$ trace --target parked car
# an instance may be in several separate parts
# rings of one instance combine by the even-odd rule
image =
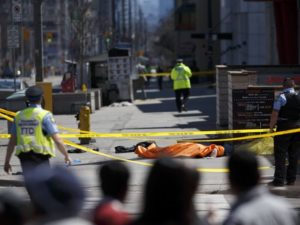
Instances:
[[[6,78],[8,79],[0,79],[0,108],[4,108],[13,111],[17,111],[25,107],[25,103],[24,98],[25,100],[25,94],[26,86],[23,80],[21,79],[15,79],[17,80]]]
[[[17,90],[21,90],[25,88],[25,86],[23,80],[19,79],[13,80],[15,79],[0,79],[0,90],[13,90],[11,91]]]

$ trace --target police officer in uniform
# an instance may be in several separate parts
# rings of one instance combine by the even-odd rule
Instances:
[[[291,133],[293,134],[280,135],[274,137],[274,147],[275,169],[274,178],[270,185],[277,186],[284,186],[286,180],[286,185],[294,185],[295,183],[297,171],[298,153],[300,149],[300,133]],[[294,91],[295,83],[292,78],[286,77],[283,82],[283,91],[278,98],[274,103],[273,109],[270,121],[270,128],[272,132],[276,125],[277,125],[276,131],[282,131],[291,129],[300,128],[300,96]],[[288,160],[288,165],[286,169],[286,156]]]
[[[10,139],[8,144],[7,149],[4,167],[5,172],[9,173],[13,170],[10,164],[11,157],[16,147],[16,155],[20,160],[21,166],[24,174],[30,169],[41,164],[45,164],[50,166],[49,160],[51,157],[55,157],[55,145],[64,157],[65,163],[70,164],[71,160],[58,133],[59,132],[55,123],[52,113],[46,110],[42,109],[41,103],[43,98],[43,90],[37,86],[31,86],[26,90],[25,95],[29,105],[26,109],[17,112],[12,126]]]
[[[186,104],[188,100],[190,93],[191,85],[190,78],[192,75],[192,73],[189,67],[183,64],[183,60],[181,59],[177,59],[175,67],[172,69],[171,74],[171,78],[173,81],[173,90],[175,91],[176,103],[177,108],[178,112],[187,111]]]

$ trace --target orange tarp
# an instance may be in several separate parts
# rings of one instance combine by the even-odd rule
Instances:
[[[210,156],[210,155],[215,148],[217,152],[216,158],[224,155],[224,147],[219,145],[212,144],[208,146],[200,144],[194,143],[179,143],[172,145],[164,147],[159,147],[154,143],[153,143],[146,148],[142,146],[137,146],[135,150],[135,153],[139,156],[145,158],[156,158],[164,156],[173,157],[205,157]]]

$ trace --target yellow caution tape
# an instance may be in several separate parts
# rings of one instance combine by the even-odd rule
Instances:
[[[11,122],[13,121],[13,118],[10,117],[1,113],[0,112],[0,117],[1,117]]]
[[[157,76],[170,76],[170,73],[146,73],[144,74],[140,74],[138,75],[143,77],[144,76],[154,76],[152,77]]]
[[[197,143],[202,142],[207,142],[234,141],[252,139],[262,138],[267,137],[271,137],[288,134],[300,132],[300,128],[296,128],[298,129],[294,129],[283,131],[277,132],[264,134],[252,135],[245,136],[232,138],[216,139],[193,140],[186,139],[180,140],[177,142],[193,142]],[[64,138],[85,138],[100,137],[104,137],[109,138],[107,137],[122,138],[126,138],[130,137],[131,134],[136,134],[134,133],[124,133],[126,134],[118,133],[112,133],[102,134],[98,133],[100,134],[61,134],[60,136]],[[0,138],[5,138],[9,137],[9,134],[0,134]],[[152,133],[149,133],[149,136],[155,136],[156,132]],[[138,133],[139,135],[143,135],[147,136],[148,133]]]
[[[224,130],[202,131],[190,131],[168,132],[157,132],[123,133],[98,133],[89,131],[85,131],[77,129],[69,128],[61,126],[59,126],[60,129],[65,130],[79,132],[82,134],[62,134],[63,136],[61,137],[70,138],[93,138],[91,137],[98,138],[112,138],[110,137],[119,138],[126,138],[149,137],[155,137],[178,136],[188,136],[203,135],[218,134],[222,134],[255,133],[260,133],[267,132],[270,130],[268,129],[254,129],[232,130]],[[2,112],[10,115],[15,116],[16,113],[6,110],[0,108],[0,112]],[[7,117],[3,114],[0,114],[0,116],[5,117],[10,120],[12,119]]]
[[[0,134],[0,139],[6,139],[10,138],[11,135],[9,134]]]
[[[95,151],[92,149],[79,145],[67,140],[63,140],[65,144],[81,150],[88,152],[108,158],[115,160],[118,160],[126,162],[144,166],[153,166],[153,164],[152,163],[144,162],[133,160],[128,159],[108,154],[101,152]],[[229,170],[226,168],[197,168],[197,171],[201,172],[214,173],[227,173]],[[261,167],[258,169],[262,170],[266,170],[272,168],[270,167]]]
[[[127,159],[120,157],[115,156],[98,151],[94,151],[94,150],[77,144],[67,140],[64,140],[64,142],[65,144],[81,150],[92,153],[98,155],[102,156],[115,160],[119,160],[136,164],[146,166],[152,166],[152,164],[150,163],[138,161]]]
[[[276,132],[264,134],[254,135],[245,136],[232,138],[216,139],[212,139],[194,140],[190,140],[186,139],[182,140],[178,140],[178,142],[191,142],[195,143],[210,142],[216,142],[237,141],[241,140],[254,139],[261,138],[278,136],[283,135],[289,134],[296,133],[300,132],[300,128],[295,128],[297,129],[291,129],[289,130]]]
[[[0,108],[0,113],[3,113],[11,116],[15,116],[17,114],[15,112],[9,111],[2,108]]]
[[[227,168],[198,168],[197,171],[201,172],[216,173],[228,173],[229,171],[229,169]],[[265,166],[263,167],[259,167],[259,170],[267,170],[271,168],[272,167]]]
[[[80,132],[80,134],[61,134],[61,137],[66,138],[129,138],[154,137],[163,137],[184,136],[207,135],[215,134],[213,135],[220,134],[225,134],[260,133],[269,132],[269,129],[253,129],[231,130],[223,130],[201,131],[190,131],[168,132],[151,132],[129,133],[98,133],[89,131],[85,131],[77,129],[62,127],[64,126],[59,126],[59,128],[64,130]],[[251,139],[259,138],[270,137],[287,134],[300,132],[300,128],[299,128],[289,130],[271,133],[255,135],[251,135],[247,136],[230,138],[216,139],[194,140],[181,140],[178,142],[214,142],[229,141],[233,141]],[[8,114],[14,117],[16,113],[0,108],[0,116],[10,121],[14,120],[10,117],[2,113]],[[0,134],[0,138],[8,138],[11,136],[8,134]]]
[[[149,73],[139,74],[139,76],[147,76],[145,77],[149,76],[151,77],[162,76],[170,76],[170,72],[168,73],[169,72],[165,72],[163,73]],[[215,74],[215,71],[199,71],[195,72],[192,72],[193,77],[195,75],[211,75]]]
[[[268,129],[246,129],[244,130],[223,130],[201,131],[181,131],[175,132],[177,131],[171,132],[150,132],[128,133],[99,133],[77,134],[62,134],[61,136],[65,138],[123,138],[144,137],[163,137],[184,136],[191,136],[200,135],[221,134],[227,134],[258,133],[262,133],[267,132],[270,130]]]
[[[268,129],[261,129],[239,130],[231,130],[209,131],[202,131],[180,132],[161,132],[133,133],[121,134],[123,133],[116,134],[110,133],[112,134],[102,134],[88,131],[84,131],[77,129],[68,128],[60,126],[61,129],[72,131],[80,132],[86,134],[62,134],[61,137],[76,137],[74,136],[83,137],[98,137],[104,135],[108,135],[108,137],[116,137],[116,135],[120,137],[127,137],[156,136],[163,136],[167,135],[169,136],[188,135],[211,134],[218,134],[239,133],[254,133],[259,132],[259,133],[268,131]],[[146,166],[152,166],[153,164],[145,162],[137,161],[115,156],[101,152],[95,151],[94,150],[74,143],[68,140],[63,139],[65,144],[81,150],[105,157],[115,160],[119,160],[135,164]],[[197,171],[202,172],[219,173],[228,172],[228,168],[197,168]],[[15,117],[15,113],[5,110],[0,108],[0,116],[10,121],[14,120],[10,117],[2,113],[4,113]],[[296,129],[282,132],[278,132],[270,134],[263,134],[265,135],[269,135],[273,136],[287,133],[292,133],[299,132],[300,128]],[[10,134],[0,134],[0,138],[10,138]],[[259,169],[268,169],[271,167],[262,167]],[[263,136],[261,135],[251,135],[254,136]],[[248,138],[252,136],[245,136]],[[238,138],[243,138],[242,136]]]

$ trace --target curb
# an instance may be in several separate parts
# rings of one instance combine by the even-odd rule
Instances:
[[[299,198],[300,196],[300,192],[299,185],[295,185],[293,186],[276,187],[269,187],[269,191],[273,194],[284,197],[289,198]]]
[[[4,179],[0,179],[0,186],[3,187],[13,186],[16,187],[24,187],[24,182],[21,180],[12,180]]]

